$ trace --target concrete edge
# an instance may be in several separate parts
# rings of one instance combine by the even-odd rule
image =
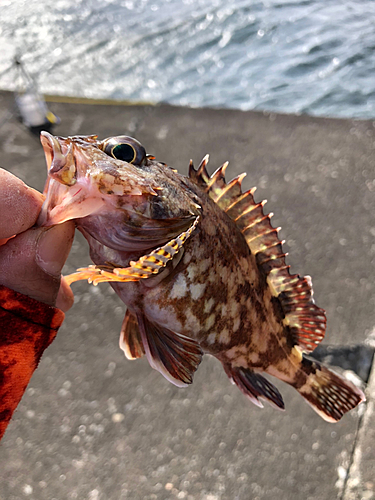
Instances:
[[[68,96],[58,95],[52,95],[44,94],[43,96],[46,102],[51,102],[69,104],[76,104],[99,105],[128,106],[156,106],[157,103],[145,101],[120,100],[110,99],[101,99],[81,97]]]
[[[375,432],[375,354],[372,361],[372,366],[366,391],[366,401],[363,412],[360,419],[358,427],[357,435],[350,464],[341,498],[341,500],[352,500],[373,499],[373,490],[367,488],[367,483],[371,477],[366,477],[366,469],[369,468],[370,474],[374,464],[371,464],[372,460],[367,461],[364,455],[364,450],[368,445],[371,440],[371,434]]]
[[[303,118],[307,119],[311,122],[318,121],[326,121],[342,123],[349,122],[354,124],[359,123],[375,123],[375,120],[371,118],[364,118],[352,117],[352,118],[333,116],[306,114],[308,113],[291,113],[275,111],[264,109],[255,109],[243,110],[239,108],[226,107],[222,106],[194,106],[174,104],[166,101],[155,102],[151,101],[142,101],[122,99],[117,100],[109,98],[92,98],[81,96],[75,96],[52,94],[45,94],[40,92],[46,102],[62,104],[76,104],[93,105],[124,106],[128,107],[147,106],[156,107],[161,106],[165,106],[173,108],[181,108],[197,110],[201,109],[205,110],[233,112],[250,113],[267,116],[272,122],[276,117],[299,118]],[[10,95],[15,93],[15,90],[3,89],[0,88],[0,94]]]

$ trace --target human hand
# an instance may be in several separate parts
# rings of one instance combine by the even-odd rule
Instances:
[[[37,220],[44,198],[42,194],[26,185],[19,179],[7,171],[0,169],[0,284],[45,303],[57,307],[65,312],[73,305],[74,297],[70,288],[61,277],[61,270],[68,256],[74,237],[74,223],[70,221],[50,228],[36,228],[32,227]]]

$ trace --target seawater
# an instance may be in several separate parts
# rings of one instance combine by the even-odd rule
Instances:
[[[26,67],[37,79],[40,88],[44,93],[102,98],[127,99],[138,101],[166,102],[181,105],[222,107],[341,117],[375,118],[375,4],[373,0],[348,1],[344,0],[279,0],[257,1],[233,0],[91,0],[0,0],[0,89],[15,89],[19,83],[14,69],[10,67],[15,54],[20,55]]]

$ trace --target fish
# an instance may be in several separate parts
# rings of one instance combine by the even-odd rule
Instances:
[[[204,354],[209,354],[221,362],[228,377],[252,403],[260,407],[266,402],[283,411],[285,406],[280,392],[267,376],[275,377],[293,387],[322,418],[329,422],[335,422],[366,399],[361,389],[309,356],[324,338],[326,327],[326,312],[314,304],[311,277],[291,273],[278,234],[280,229],[272,226],[271,215],[264,212],[264,201],[255,202],[254,189],[242,191],[243,174],[227,182],[224,175],[229,163],[224,163],[210,176],[207,170],[208,154],[196,168],[190,160],[188,176],[157,160],[134,138],[122,135],[99,140],[97,136],[56,137],[47,132],[41,132],[41,141],[46,157],[48,175],[44,192],[46,198],[37,224],[46,227],[72,220],[88,242],[92,263],[65,278],[69,285],[82,279],[96,285],[107,281],[126,305],[126,311],[120,334],[120,346],[128,360],[134,360],[146,356],[149,365],[178,387],[190,385]]]

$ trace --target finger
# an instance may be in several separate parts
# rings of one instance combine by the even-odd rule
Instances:
[[[67,283],[64,277],[61,277],[61,282],[56,301],[56,307],[60,309],[64,312],[66,312],[73,306],[74,300],[74,296],[72,290],[68,284]]]
[[[23,181],[4,169],[0,169],[0,240],[9,238],[26,230],[34,225],[39,214],[44,198],[42,194],[32,188],[28,187]]]
[[[32,228],[10,240],[6,245],[0,247],[0,284],[27,295],[50,305],[55,305],[60,287],[61,271],[70,250],[74,235],[74,223],[69,222],[49,228]]]

